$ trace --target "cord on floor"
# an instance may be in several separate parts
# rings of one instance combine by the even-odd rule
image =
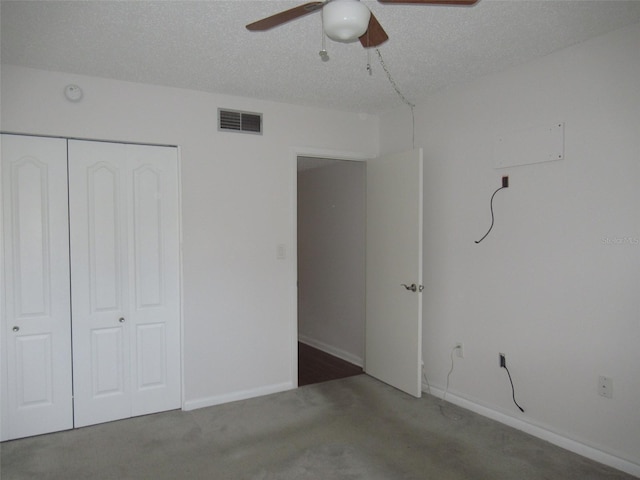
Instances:
[[[425,383],[427,387],[427,392],[430,396],[431,394],[430,385],[425,372],[424,363],[422,366],[422,375]]]
[[[452,348],[450,354],[451,362],[451,366],[446,379],[446,385],[444,393],[439,406],[441,414],[446,418],[453,420],[459,420],[463,417],[453,414],[446,414],[444,409],[446,396],[448,391],[450,381],[450,377],[454,369],[454,352],[461,346],[457,345]]]

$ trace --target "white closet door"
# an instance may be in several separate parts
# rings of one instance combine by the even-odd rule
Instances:
[[[127,145],[129,200],[128,217],[130,226],[128,239],[130,316],[132,321],[132,381],[132,416],[178,408],[181,404],[181,339],[180,322],[178,169],[176,148]]]
[[[179,313],[177,156],[175,148],[78,141],[69,141],[69,160],[73,337],[74,415],[76,427],[180,407],[180,334]]]
[[[5,307],[2,323],[2,440],[40,434],[73,428],[72,397],[69,259],[66,140],[12,135],[2,135],[3,222]]]

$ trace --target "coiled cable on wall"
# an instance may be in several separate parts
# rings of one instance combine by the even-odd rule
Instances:
[[[502,186],[495,191],[491,197],[490,201],[491,219],[491,224],[489,229],[486,233],[480,240],[476,240],[475,243],[478,244],[484,240],[488,236],[492,229],[494,225],[495,217],[494,218],[493,202],[494,198],[498,191],[508,187],[508,176],[504,176],[502,182]]]

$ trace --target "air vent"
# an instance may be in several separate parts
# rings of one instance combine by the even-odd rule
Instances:
[[[257,134],[262,134],[262,114],[256,113],[218,109],[219,125],[219,130],[222,131],[239,132]]]

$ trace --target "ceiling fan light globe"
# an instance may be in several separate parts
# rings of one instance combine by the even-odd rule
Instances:
[[[322,10],[324,30],[327,36],[333,40],[346,43],[355,41],[367,31],[371,13],[369,9],[358,0],[333,0],[325,5]]]

